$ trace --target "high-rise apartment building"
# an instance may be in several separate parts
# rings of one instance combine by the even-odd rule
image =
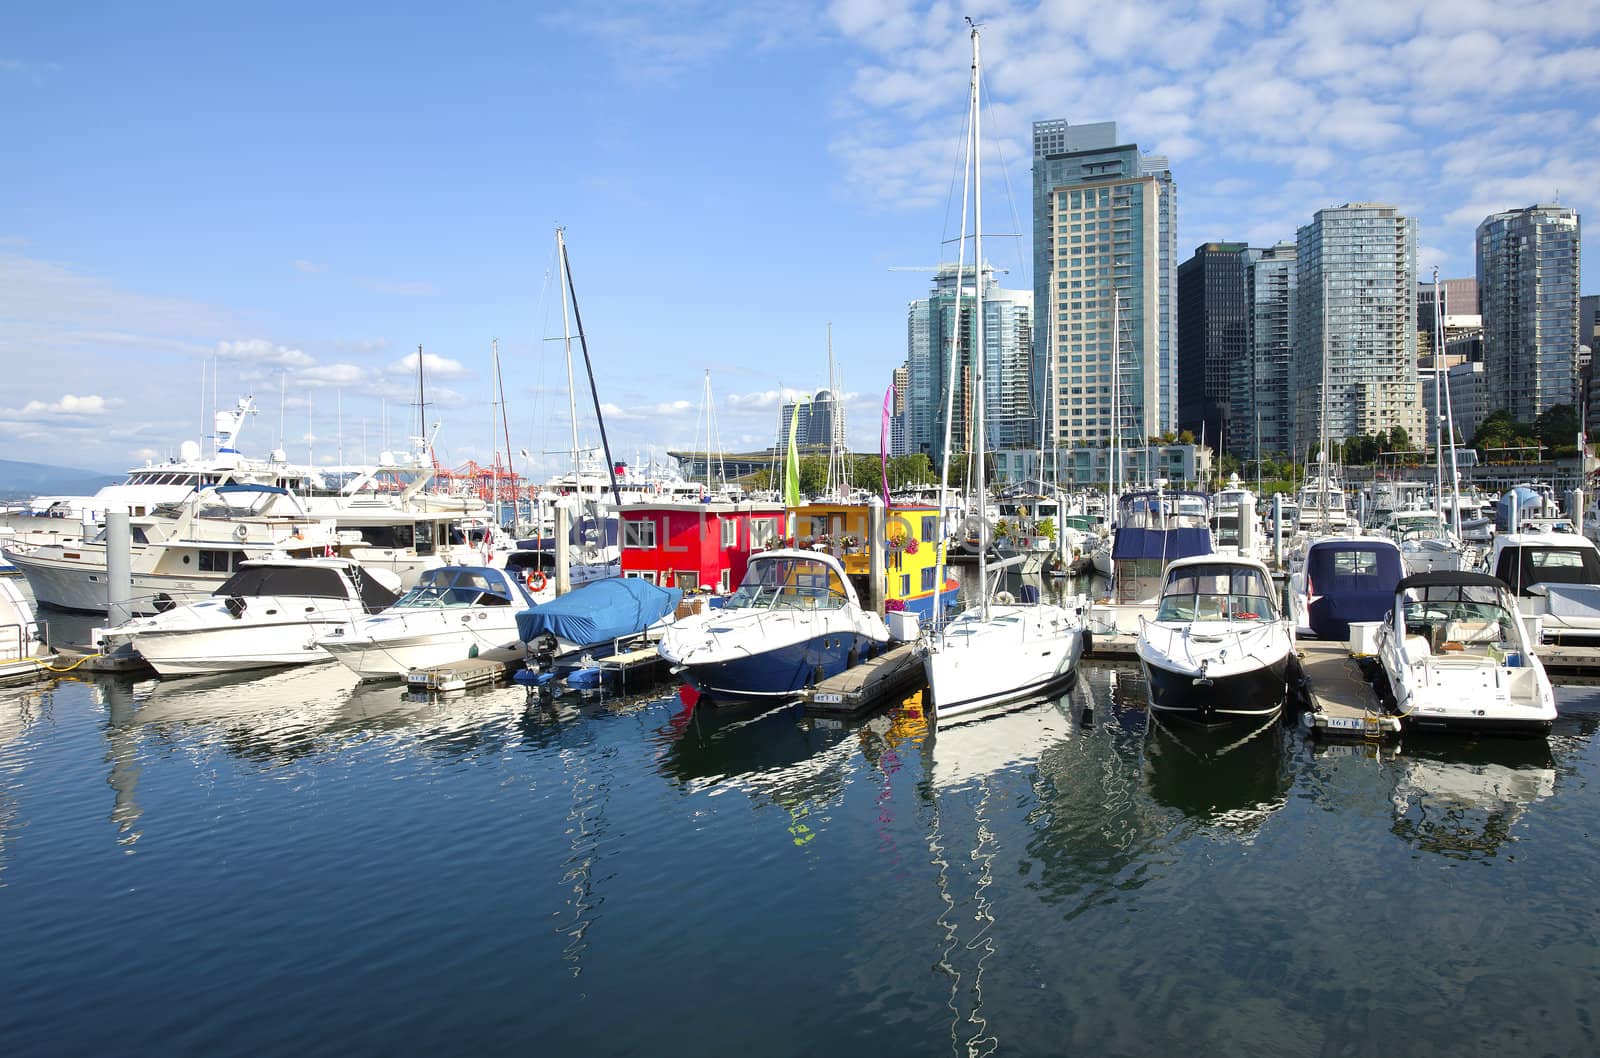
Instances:
[[[1244,421],[1251,405],[1244,368],[1248,360],[1249,305],[1247,273],[1253,252],[1244,243],[1206,243],[1177,269],[1178,309],[1177,367],[1178,371],[1178,430],[1187,430],[1214,447],[1238,452],[1248,445],[1248,424]]]
[[[1492,410],[1507,410],[1515,421],[1530,422],[1552,406],[1575,403],[1579,338],[1580,276],[1580,220],[1575,209],[1554,205],[1535,205],[1491,215],[1478,226],[1476,259],[1480,306],[1483,318],[1484,375]]]
[[[1419,396],[1416,357],[1416,221],[1390,205],[1348,204],[1318,211],[1312,223],[1298,229],[1296,244],[1296,302],[1291,381],[1295,403],[1294,435],[1297,454],[1315,446],[1324,432],[1324,407],[1329,441],[1403,428],[1413,444],[1422,441],[1423,417]]]
[[[1477,280],[1472,278],[1442,279],[1438,281],[1439,291],[1435,291],[1435,284],[1431,279],[1419,282],[1417,290],[1417,327],[1419,365],[1431,367],[1436,327],[1436,301],[1443,297],[1439,312],[1446,328],[1473,326],[1470,322],[1478,317],[1478,301]]]
[[[1251,457],[1286,456],[1295,451],[1292,424],[1294,405],[1291,393],[1291,374],[1297,282],[1296,267],[1297,246],[1287,240],[1261,252],[1248,266],[1249,327],[1248,350],[1250,406],[1241,417],[1251,430],[1250,444],[1234,446],[1238,453],[1250,452]]]
[[[952,446],[961,451],[970,450],[974,408],[971,382],[973,378],[974,312],[979,278],[969,266],[961,276],[959,292],[956,264],[940,266],[929,297],[911,302],[908,308],[908,343],[905,424],[905,446],[908,453],[923,452],[938,464],[943,454],[947,402],[954,382],[953,417],[951,421]],[[992,267],[982,269],[984,321],[986,447],[992,450],[1033,447],[1037,433],[1031,396],[1032,292],[1003,289],[996,283]],[[952,381],[950,366],[951,342],[957,341],[957,364]]]
[[[891,409],[889,452],[890,456],[901,456],[909,453],[906,436],[906,420],[907,392],[909,388],[909,364],[903,363],[894,369],[892,376],[893,394]]]
[[[1035,308],[1045,325],[1036,327],[1033,363],[1034,394],[1059,445],[1108,443],[1115,427],[1119,437],[1134,444],[1174,426],[1176,417],[1175,310],[1176,186],[1164,158],[1140,155],[1137,145],[1119,143],[1114,121],[1073,126],[1064,121],[1035,122],[1033,175]]]

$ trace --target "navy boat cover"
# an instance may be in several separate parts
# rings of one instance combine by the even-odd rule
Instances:
[[[1495,532],[1506,533],[1512,532],[1512,511],[1516,511],[1519,520],[1538,511],[1544,502],[1538,492],[1525,486],[1517,486],[1508,490],[1495,501]]]
[[[617,638],[638,633],[674,611],[682,596],[681,589],[659,587],[639,578],[612,578],[592,582],[550,602],[518,613],[517,622],[520,639],[527,643],[546,632],[580,646],[592,646],[607,643]]]
[[[1211,530],[1204,527],[1189,527],[1164,529],[1120,527],[1115,532],[1112,557],[1114,561],[1144,559],[1169,561],[1182,558],[1214,554]]]
[[[1392,608],[1397,587],[1405,574],[1399,551],[1393,544],[1353,539],[1314,542],[1306,561],[1308,595],[1313,597],[1309,605],[1309,626],[1320,639],[1348,640],[1351,622],[1382,621]]]

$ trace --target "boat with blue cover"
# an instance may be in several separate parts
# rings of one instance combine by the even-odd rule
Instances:
[[[1140,621],[1155,618],[1167,568],[1173,561],[1215,554],[1215,549],[1207,499],[1201,493],[1160,490],[1127,493],[1119,499],[1119,517],[1111,547],[1112,577],[1107,595],[1090,607],[1088,627],[1095,635],[1137,635]]]
[[[1392,604],[1396,585],[1407,575],[1398,543],[1379,537],[1331,537],[1311,542],[1300,569],[1291,576],[1289,590],[1291,614],[1298,633],[1336,642],[1350,639],[1350,623],[1382,621]]]
[[[887,627],[877,614],[863,607],[838,557],[801,549],[780,549],[753,555],[743,582],[721,607],[681,619],[667,629],[659,644],[660,653],[689,684],[715,698],[765,698],[789,696],[881,653],[891,642]]]
[[[660,587],[638,578],[617,578],[592,582],[550,602],[521,611],[515,616],[519,637],[526,645],[527,668],[535,677],[556,672],[580,663],[584,657],[603,657],[615,652],[621,643],[671,626],[678,603],[683,598],[681,589]]]

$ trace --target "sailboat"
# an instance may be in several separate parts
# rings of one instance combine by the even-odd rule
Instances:
[[[1062,606],[1037,602],[1037,588],[1022,589],[1033,599],[1020,603],[1007,592],[992,593],[986,540],[978,555],[978,604],[928,636],[924,663],[938,727],[984,710],[1042,694],[1072,679],[1084,645],[1080,615]],[[974,221],[973,235],[975,283],[973,362],[973,438],[974,510],[983,512],[987,495],[984,464],[985,431],[984,328],[982,268],[981,122],[980,103],[981,75],[979,28],[971,24],[972,63],[967,152]],[[947,413],[941,476],[941,509],[945,498],[951,452],[951,415]],[[954,364],[960,347],[959,332],[952,338],[949,404],[953,399]],[[958,292],[965,253],[965,237],[958,256]],[[962,226],[964,237],[967,189],[964,185]]]

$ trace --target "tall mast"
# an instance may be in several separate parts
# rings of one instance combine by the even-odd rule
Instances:
[[[1329,530],[1328,513],[1328,499],[1329,477],[1327,403],[1330,368],[1331,337],[1329,333],[1328,292],[1328,282],[1325,273],[1321,278],[1322,355],[1322,366],[1320,390],[1319,431],[1319,458],[1321,466],[1319,493],[1319,503],[1322,533]]]
[[[964,273],[966,241],[965,236],[974,146],[972,117],[975,107],[975,91],[969,99],[969,117],[963,176],[963,192],[958,245],[958,257],[955,278],[950,349],[946,375],[945,421],[940,475],[939,516],[942,523],[948,504],[949,467],[951,452],[956,382],[959,366],[961,327],[962,278]],[[942,622],[943,608],[939,601],[944,585],[946,546],[940,545],[936,559],[934,622],[936,628]],[[982,545],[982,528],[980,523],[979,537]],[[974,46],[976,50],[976,31],[974,27]],[[983,510],[980,504],[979,515],[981,520]]]
[[[556,238],[561,272],[563,331],[569,401],[569,419],[571,427],[571,455],[574,471],[574,489],[582,494],[579,479],[579,442],[576,415],[570,320],[568,310],[568,291],[570,287],[570,278],[567,273],[567,260],[564,242],[564,229],[557,227]]]
[[[972,103],[974,246],[975,292],[974,309],[973,378],[974,471],[977,485],[975,490],[980,517],[986,515],[985,436],[985,381],[984,368],[986,356],[983,295],[984,269],[982,247],[981,138],[981,74],[978,27],[974,25],[971,32],[973,48]],[[982,596],[982,617],[987,621],[990,614],[990,597],[987,575],[987,540],[980,534],[979,574]]]
[[[1442,524],[1444,511],[1442,424],[1444,420],[1445,411],[1441,404],[1442,381],[1440,377],[1441,371],[1442,343],[1442,294],[1437,266],[1433,270],[1434,336],[1432,361],[1434,390],[1434,449],[1436,468],[1436,512]]]
[[[507,465],[508,481],[512,486],[513,522],[517,519],[516,477],[513,466],[509,434],[508,407],[505,398],[503,383],[503,376],[498,355],[497,340],[494,341],[493,348],[494,372],[500,407],[500,420],[504,436]]]
[[[492,519],[498,521],[499,502],[498,485],[498,442],[497,417],[499,409],[495,384],[498,371],[498,360],[497,339],[492,339],[491,374],[491,421],[490,425],[492,458],[489,468],[491,479],[491,508],[494,512]]]
[[[423,346],[418,344],[418,374],[417,378],[418,388],[418,436],[425,446],[427,437],[426,418],[426,408],[424,378],[424,357]]]
[[[1457,465],[1452,403],[1451,399],[1448,369],[1445,369],[1443,380],[1443,406],[1451,466],[1452,500],[1451,528],[1458,545],[1461,537],[1459,475]],[[1438,271],[1435,267],[1435,358],[1436,386],[1438,381],[1440,366],[1439,358],[1445,347],[1443,320],[1443,299],[1438,277]],[[1580,445],[1580,482],[1582,479],[1582,449]]]
[[[1118,441],[1120,417],[1119,392],[1120,366],[1120,311],[1121,293],[1113,288],[1112,387],[1111,399],[1112,409],[1110,455],[1110,463],[1108,467],[1108,478],[1107,519],[1114,523],[1117,502],[1118,450]]]
[[[581,319],[581,312],[577,303],[564,241],[558,229],[558,239],[561,248],[562,266],[567,282],[567,294],[571,298],[573,319],[577,327],[580,346],[584,359],[588,379],[614,502],[617,507],[621,506],[620,493],[615,464],[612,457],[606,432],[591,360],[587,349],[586,336]],[[574,432],[576,427],[574,414]]]

